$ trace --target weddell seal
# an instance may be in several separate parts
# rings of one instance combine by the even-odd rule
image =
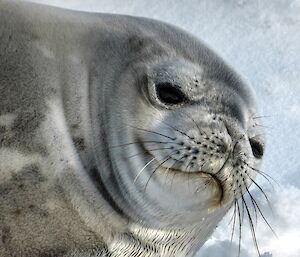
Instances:
[[[248,193],[262,159],[264,147],[261,128],[256,123],[257,114],[254,98],[250,89],[221,59],[196,38],[173,26],[154,20],[120,15],[100,14],[71,11],[29,3],[0,0],[0,225],[0,256],[63,256],[67,257],[114,256],[193,256],[213,232],[218,223],[231,207],[235,207],[236,223],[241,222],[241,209],[251,217],[244,193]],[[240,197],[243,203],[236,202]],[[252,203],[255,210],[255,199]]]

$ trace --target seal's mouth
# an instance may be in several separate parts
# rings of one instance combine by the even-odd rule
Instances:
[[[224,197],[224,187],[222,181],[214,174],[204,171],[197,171],[190,173],[192,172],[186,172],[179,169],[170,168],[162,166],[161,168],[166,170],[166,172],[171,172],[177,174],[183,174],[187,176],[189,176],[194,175],[192,176],[198,175],[202,177],[205,177],[214,181],[220,193],[220,198],[219,202],[221,203]],[[149,154],[153,159],[153,154],[152,156],[150,152]]]
[[[178,169],[171,167],[167,167],[163,165],[156,158],[143,144],[142,142],[139,142],[139,145],[144,153],[150,160],[155,159],[159,170],[163,170],[165,172],[169,172],[174,174],[180,174],[187,177],[192,176],[198,176],[214,182],[213,184],[216,186],[218,193],[220,196],[218,201],[220,204],[223,200],[224,196],[224,186],[222,182],[216,175],[206,171],[201,170],[192,172],[187,172],[183,170]]]

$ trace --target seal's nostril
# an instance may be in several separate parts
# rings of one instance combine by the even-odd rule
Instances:
[[[258,141],[252,138],[250,138],[249,141],[251,146],[252,152],[254,157],[258,159],[261,159],[264,153],[264,148],[262,144]]]

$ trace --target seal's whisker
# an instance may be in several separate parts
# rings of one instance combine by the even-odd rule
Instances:
[[[255,126],[261,127],[269,129],[275,129],[272,127],[260,124],[255,124]]]
[[[136,156],[147,153],[148,152],[158,151],[163,150],[174,149],[171,147],[164,147],[162,148],[148,149],[142,152],[138,153],[135,154],[127,157],[126,159],[129,159]]]
[[[145,185],[144,189],[144,193],[145,193],[147,186],[151,179],[151,178],[157,170],[158,168],[162,166],[165,162],[169,160],[171,157],[170,156],[163,161],[163,162],[158,165],[150,175]]]
[[[195,140],[193,138],[184,132],[173,126],[168,124],[169,123],[167,123],[163,121],[162,122],[162,123],[178,132],[183,135],[187,137],[191,140]]]
[[[143,143],[149,143],[164,144],[178,144],[178,143],[170,141],[158,141],[152,140],[154,141],[149,140],[151,141],[144,141],[134,142],[126,143],[118,145],[114,145],[109,147],[110,148],[127,147],[126,146],[138,144]]]
[[[190,165],[192,162],[192,158],[189,163],[186,167],[185,172],[190,172],[192,168],[192,165]],[[190,188],[190,176],[187,177],[188,191]]]
[[[235,197],[235,200],[237,204],[238,215],[239,221],[239,237],[238,252],[238,257],[240,256],[241,249],[241,245],[242,231],[242,221],[240,207],[238,200]]]
[[[250,227],[253,240],[255,247],[257,251],[259,257],[261,257],[260,251],[259,248],[257,241],[256,234],[254,226],[252,217],[244,197],[243,194],[241,197],[243,205],[243,207],[244,205],[247,213],[247,214]]]
[[[268,226],[274,235],[278,238],[278,237],[274,230],[265,217],[262,212],[257,202],[253,197],[249,191],[247,188],[247,190],[253,204],[254,208],[257,209],[264,221]]]
[[[176,140],[176,138],[171,137],[158,132],[145,129],[136,127],[131,125],[127,125],[130,126],[138,130],[139,130],[150,133],[156,134],[161,136],[164,137],[168,138],[172,140]]]
[[[184,173],[187,173],[189,168],[189,170],[193,167],[191,166],[190,166],[192,162],[192,159],[190,159],[190,160],[186,166],[184,170]],[[190,176],[187,176],[188,189],[189,187],[190,189],[189,185],[189,182]],[[174,177],[174,175],[172,179],[173,181]]]
[[[264,196],[268,204],[268,205],[272,212],[273,212],[273,208],[272,208],[271,204],[267,195],[264,191],[261,186],[260,187],[256,181],[255,183],[255,180],[250,177],[249,174],[246,173],[246,174],[252,182],[253,184],[257,186]]]
[[[242,205],[242,224],[244,221],[245,213],[245,209],[243,203]],[[243,196],[243,194],[244,193],[240,192],[241,196]]]
[[[194,123],[198,130],[201,136],[203,133],[206,135],[207,139],[208,137],[207,133],[203,130],[201,130],[199,126],[191,116],[185,111],[185,115],[191,120],[192,120],[193,124]]]
[[[171,187],[170,188],[172,189],[173,182],[175,177],[176,173],[174,173],[172,178],[171,181]],[[193,160],[190,160],[190,161],[187,165],[185,170],[183,171],[186,172],[187,172],[187,168],[191,162]],[[183,154],[183,158],[186,158],[185,154],[184,156]]]
[[[155,157],[153,158],[145,165],[144,166],[138,173],[134,179],[133,184],[135,184],[135,182],[136,182],[138,178],[146,167],[149,165],[151,164],[149,163],[152,163],[156,158]]]
[[[173,173],[173,175],[171,179],[170,188],[171,191],[172,189],[173,183],[176,173]]]
[[[177,160],[177,158],[175,161],[172,165],[168,167],[165,174],[166,174],[165,177],[165,181],[166,181],[169,173],[168,171],[174,167],[174,165],[182,159],[185,157],[183,155],[181,158]],[[167,184],[166,182],[164,183]]]
[[[204,189],[206,189],[206,186],[210,184],[211,182],[212,180],[213,182],[213,178],[212,177],[209,181],[204,184]],[[200,172],[201,171],[203,167],[207,162],[207,160],[206,160],[201,164],[200,168]],[[196,193],[198,193],[200,188],[201,187],[198,187],[195,192]]]
[[[254,198],[254,202],[260,214],[264,220],[265,222],[268,226],[276,238],[278,239],[278,237],[275,231],[269,223],[264,215],[261,210],[258,204]]]
[[[178,161],[179,163],[182,159],[186,158],[186,156],[184,153],[183,156],[179,159],[175,161],[177,162],[173,163],[172,168]],[[171,187],[170,187],[172,190],[172,185],[174,177],[175,177],[176,173],[174,171],[173,176],[171,180],[171,185],[170,183]],[[168,168],[167,172],[169,170]]]
[[[235,206],[235,201],[234,202],[233,205],[234,205],[234,210],[232,215],[228,223],[229,226],[233,220],[234,214],[235,213],[235,208],[237,207]],[[235,199],[234,199],[235,200]]]
[[[265,133],[259,133],[254,136],[256,137],[260,137],[265,136]],[[254,158],[254,157],[253,156],[253,158]]]
[[[230,221],[229,224],[230,224],[233,218],[233,223],[231,235],[231,239],[230,242],[232,243],[233,238],[234,234],[235,227],[236,221],[237,209],[236,205],[237,203],[236,198],[234,204],[234,209],[233,216],[232,216]]]
[[[273,117],[269,115],[265,115],[263,116],[255,116],[251,118],[254,119],[259,119],[264,118],[268,118]]]
[[[209,178],[207,182],[204,183],[204,187],[201,186],[198,187],[195,192],[196,193],[200,192],[200,188],[202,187],[202,190],[206,189],[208,185],[209,185],[215,180],[213,178]]]
[[[274,187],[270,180],[270,179],[274,182],[279,186],[279,183],[272,177],[268,174],[262,171],[255,168],[254,168],[248,164],[245,160],[242,159],[242,162],[248,167],[252,170],[256,172],[265,178],[269,183],[272,187],[274,190]]]
[[[254,201],[255,201],[247,186],[245,182],[244,181],[244,185],[249,196],[252,204],[255,215],[255,225],[257,225],[257,219],[258,221],[256,206]]]
[[[147,186],[150,180],[153,175],[157,170],[159,167],[160,167],[171,158],[171,156],[175,154],[177,151],[178,150],[175,150],[169,154],[154,170],[150,175],[150,176],[145,185],[144,192],[145,193]]]

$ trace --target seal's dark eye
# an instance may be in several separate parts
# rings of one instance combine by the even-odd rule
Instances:
[[[175,86],[170,83],[158,83],[160,84],[156,84],[156,91],[158,99],[163,103],[169,105],[173,105],[182,103],[185,101],[185,97],[183,93],[181,92],[179,88]]]
[[[261,159],[264,153],[264,148],[262,144],[261,143],[254,139],[249,139],[250,144],[252,149],[252,152],[255,158]]]

